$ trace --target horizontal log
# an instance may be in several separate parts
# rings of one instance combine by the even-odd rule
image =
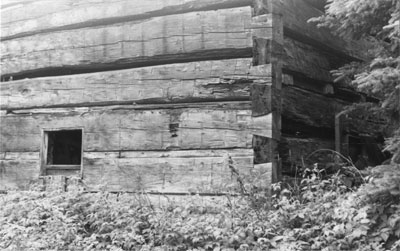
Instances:
[[[14,152],[0,152],[0,190],[28,189],[30,184],[35,180],[39,179],[40,169],[39,152],[28,152],[24,153]],[[4,139],[2,136],[2,141]]]
[[[134,0],[115,0],[87,1],[65,0],[58,0],[50,4],[44,0],[41,0],[33,2],[23,2],[12,7],[2,9],[2,20],[1,35],[2,41],[15,38],[46,32],[113,24],[119,22],[144,19],[152,17],[204,10],[211,10],[238,7],[246,6],[251,4],[251,0],[211,0],[195,1],[171,0],[167,1],[161,0],[146,1]]]
[[[259,76],[259,70],[252,70],[251,59],[231,59],[229,60],[205,61],[157,66],[96,73],[20,80],[0,83],[0,109],[10,110],[39,107],[56,107],[69,106],[69,107],[134,103],[138,104],[190,102],[226,100],[249,100],[249,92],[250,86]],[[271,78],[271,67],[266,64],[262,77],[266,80]]]
[[[283,54],[281,58],[283,65],[283,70],[289,71],[293,74],[297,74],[303,77],[314,79],[318,81],[329,82],[333,82],[333,78],[330,71],[339,67],[341,62],[344,62],[336,55],[332,54],[328,54],[314,48],[314,47],[288,37],[284,38]]]
[[[88,69],[92,70],[121,67],[125,65],[134,66],[149,64],[158,64],[162,62],[193,61],[197,60],[250,57],[252,48],[251,27],[251,7],[246,7],[212,11],[194,12],[153,18],[144,20],[121,23],[110,26],[105,26],[64,31],[42,34],[5,41],[1,43],[2,63],[2,76],[18,75],[40,70],[44,71],[55,68]]]
[[[326,82],[310,78],[296,72],[285,69],[284,71],[282,84],[292,86],[309,91],[313,93],[317,93],[329,97],[349,103],[355,103],[360,102],[366,99],[370,102],[379,102],[370,97],[365,97],[365,94],[356,91],[349,88],[338,86],[331,82]]]
[[[61,109],[57,113],[57,109],[30,111],[24,114],[9,114],[1,117],[1,146],[2,151],[38,151],[40,147],[41,135],[41,130],[67,128],[84,128],[83,151],[137,150],[186,149],[238,148],[251,148],[253,134],[268,137],[272,136],[273,127],[271,114],[252,118],[250,102],[235,102],[233,103],[203,103],[194,104],[189,108],[186,103],[178,106],[172,105],[168,108],[144,110],[137,109],[133,106],[127,106],[113,109],[109,108],[73,110]]]
[[[38,160],[40,156],[38,152],[0,152],[0,160]]]
[[[228,165],[228,156],[232,157],[235,167],[243,174],[249,174],[253,166],[253,154],[251,149],[238,149],[234,150],[215,150],[156,152],[123,152],[119,155],[114,153],[84,153],[84,170],[83,175],[84,181],[90,190],[98,190],[99,183],[103,181],[103,185],[107,190],[120,191],[140,191],[173,193],[178,192],[226,192],[228,185],[234,185],[235,177],[231,175]]]
[[[111,191],[140,191],[170,193],[180,193],[195,192],[216,193],[227,192],[229,188],[236,185],[236,177],[232,175],[228,166],[228,156],[232,158],[234,166],[240,174],[247,175],[253,171],[253,154],[252,149],[239,149],[221,150],[210,150],[172,151],[120,152],[85,152],[83,158],[83,182],[89,191],[103,189]],[[32,158],[32,153],[7,153],[7,159],[0,160],[0,191],[15,188],[27,188],[28,184],[33,182],[39,178],[39,153],[35,154],[36,158]],[[65,172],[61,170],[48,170],[48,174],[53,175],[79,176],[78,173]],[[267,180],[269,173],[265,173]],[[22,160],[16,158],[23,156]]]
[[[33,0],[15,0],[13,1],[7,1],[7,3],[1,2],[2,15],[1,16],[1,22],[5,24],[14,22],[21,21],[31,18],[37,18],[41,16],[45,15],[70,8],[67,2],[63,1],[55,1],[51,4],[49,4],[45,0],[41,1]],[[28,12],[27,9],[31,9],[31,12]]]
[[[284,26],[284,35],[312,45],[320,49],[329,51],[342,57],[348,60],[361,59],[365,58],[365,52],[363,43],[356,41],[347,41],[334,35],[327,28],[318,28],[315,23],[307,22],[311,18],[323,15],[323,11],[317,9],[301,0],[270,0],[272,5],[272,12],[279,14],[282,14]]]
[[[246,101],[232,101],[228,102],[206,102],[184,103],[158,104],[138,104],[120,105],[100,106],[78,107],[45,108],[38,108],[15,110],[10,111],[0,110],[1,116],[24,115],[37,115],[42,114],[53,115],[57,116],[57,114],[84,114],[94,112],[100,112],[106,110],[112,111],[117,110],[131,110],[142,111],[161,110],[194,108],[196,109],[200,108],[205,109],[213,109],[217,108],[223,110],[246,110],[251,108],[250,102]]]
[[[350,103],[330,97],[329,97],[292,86],[282,86],[282,117],[283,117],[292,121],[304,124],[313,127],[334,128],[335,123],[334,122],[335,114],[343,110],[346,105]],[[286,127],[283,123],[282,127]]]

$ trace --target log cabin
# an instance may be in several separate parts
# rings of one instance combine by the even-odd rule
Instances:
[[[236,179],[229,168],[230,160],[241,175],[256,173],[262,178],[260,185],[265,187],[291,173],[293,164],[301,162],[303,157],[318,149],[335,149],[335,115],[343,110],[344,106],[366,97],[334,83],[330,71],[348,62],[362,59],[361,47],[351,41],[345,41],[307,21],[323,13],[322,1],[304,0],[72,0],[47,1],[15,0],[2,3],[1,16],[1,62],[0,107],[1,138],[0,151],[0,190],[28,188],[30,184],[46,177],[64,177],[64,182],[73,177],[79,178],[88,190],[97,190],[100,186],[110,191],[144,191],[152,193],[183,194],[187,193],[214,194],[226,192]]]

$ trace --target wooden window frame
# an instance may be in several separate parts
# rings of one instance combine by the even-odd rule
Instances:
[[[47,176],[47,170],[66,170],[79,171],[81,179],[83,176],[83,154],[84,136],[83,138],[84,132],[84,128],[82,127],[66,127],[64,128],[42,128],[41,131],[41,136],[40,159],[40,176]],[[52,164],[52,165],[47,164],[48,148],[48,132],[61,131],[70,131],[72,130],[80,130],[81,132],[81,156],[80,165],[66,165],[64,164],[60,165],[56,165]]]

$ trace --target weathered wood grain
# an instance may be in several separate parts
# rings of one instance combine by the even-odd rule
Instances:
[[[84,182],[90,190],[98,190],[102,185],[106,190],[119,191],[133,191],[166,192],[170,193],[179,192],[227,192],[229,186],[233,186],[236,177],[232,177],[228,165],[228,156],[232,157],[235,167],[243,174],[248,174],[252,171],[253,165],[253,154],[251,149],[236,149],[234,150],[214,150],[180,151],[154,152],[150,151],[142,152],[127,152],[115,153],[111,152],[97,153],[88,152],[84,154],[84,169],[83,176]]]
[[[271,137],[273,129],[272,114],[258,117],[251,117],[251,111],[250,102],[233,102],[232,104],[216,103],[204,103],[192,104],[191,108],[186,104],[178,105],[172,105],[162,108],[145,110],[135,109],[141,107],[129,106],[114,109],[108,108],[72,110],[68,112],[62,110],[52,109],[48,111],[40,109],[23,114],[9,114],[1,117],[1,151],[39,151],[42,129],[69,128],[84,128],[83,151],[141,150],[187,149],[238,148],[251,148],[253,134]]]
[[[280,62],[282,52],[283,40],[283,30],[282,17],[278,15],[274,14],[265,14],[261,15],[255,16],[252,19],[253,53],[253,64],[258,65],[274,63]]]
[[[0,83],[0,109],[9,110],[38,107],[60,107],[65,106],[74,107],[79,106],[108,105],[130,103],[144,104],[209,101],[224,100],[249,100],[249,89],[253,82],[260,82],[259,78],[263,77],[263,81],[271,81],[271,73],[270,66],[266,65],[263,72],[258,69],[253,70],[251,66],[251,59],[231,59],[229,60],[205,61],[166,65],[96,73],[63,76],[21,80]]]
[[[265,174],[259,174],[268,176],[269,182],[261,182],[262,187],[270,186],[271,181],[277,182],[280,171],[277,164],[277,154],[275,150],[276,142],[280,138],[281,124],[281,97],[280,92],[282,83],[282,65],[283,43],[283,25],[281,16],[274,14],[266,14],[263,9],[271,4],[266,1],[258,0],[253,0],[254,14],[253,21],[264,22],[271,22],[272,26],[271,32],[264,28],[257,30],[253,29],[253,64],[258,66],[267,64],[271,66],[272,77],[271,86],[266,86],[266,83],[254,84],[251,90],[252,106],[253,116],[259,116],[271,111],[271,123],[273,128],[271,138],[264,135],[255,135],[252,142],[254,153],[254,162],[261,167],[267,163],[271,164],[271,168],[269,172],[264,171]]]
[[[292,71],[303,76],[313,79],[326,82],[333,82],[333,78],[330,71],[339,67],[338,62],[341,62],[340,58],[333,54],[328,54],[316,49],[312,46],[295,40],[288,37],[284,37],[283,54],[281,58],[283,64],[283,69],[286,70]]]
[[[271,85],[259,84],[252,84],[250,92],[251,92],[252,108],[252,112],[253,116],[258,116],[267,114],[272,112],[275,108],[272,104],[271,100],[272,96],[272,90]]]
[[[98,190],[102,188],[111,191],[138,191],[173,193],[201,192],[210,193],[219,193],[228,192],[235,185],[236,177],[232,176],[228,166],[228,157],[232,157],[234,166],[241,174],[246,175],[253,171],[253,153],[251,149],[239,149],[217,150],[167,151],[123,152],[84,152],[83,182],[88,190]],[[38,181],[39,175],[39,152],[16,153],[15,152],[0,153],[4,156],[0,161],[0,190],[15,189],[26,189],[31,184]],[[49,170],[48,175],[65,175],[71,177],[78,177],[80,173],[75,173]]]
[[[254,162],[255,164],[259,164],[273,162],[275,157],[276,151],[276,140],[275,140],[271,138],[259,136],[255,135],[253,138],[253,142],[254,158]]]
[[[87,0],[83,1],[79,0],[59,0],[51,2],[41,0],[33,2],[22,2],[18,5],[11,6],[8,8],[2,8],[2,19],[1,36],[3,41],[9,39],[46,32],[67,29],[73,29],[92,26],[107,25],[124,21],[144,19],[151,17],[168,15],[203,10],[207,10],[229,8],[245,6],[251,4],[251,0],[208,0],[198,1],[192,0],[188,1],[182,0],[154,0],[150,1],[130,0]]]
[[[40,171],[40,167],[39,152],[27,152],[23,153],[13,152],[0,152],[0,190],[19,189],[27,189],[33,181],[38,179]],[[2,137],[2,141],[4,140]]]
[[[247,175],[253,172],[253,154],[251,149],[230,149],[224,150],[217,149],[213,150],[168,151],[122,152],[84,152],[83,182],[89,191],[102,188],[111,191],[138,191],[173,193],[204,192],[209,193],[220,193],[229,191],[235,185],[236,177],[232,176],[228,166],[228,155],[233,159],[235,168],[243,175]],[[18,153],[12,152],[2,152],[0,162],[0,190],[15,189],[25,189],[32,183],[37,182],[39,175],[39,152],[31,152]],[[75,173],[50,170],[47,175],[63,175],[71,177],[78,177],[80,173]]]
[[[334,123],[335,114],[343,110],[346,105],[350,103],[330,97],[329,97],[292,86],[283,86],[282,93],[282,116],[296,122],[315,127],[334,128],[335,122]]]
[[[187,60],[206,59],[238,58],[251,56],[252,41],[251,34],[251,7],[246,7],[213,11],[193,12],[152,18],[140,21],[135,21],[106,26],[63,31],[26,37],[1,42],[2,64],[2,76],[14,75],[40,69],[44,70],[49,68],[68,67],[97,69],[95,67],[117,67],[118,65],[155,63]]]

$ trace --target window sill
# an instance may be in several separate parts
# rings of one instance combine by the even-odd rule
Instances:
[[[81,165],[46,165],[44,166],[46,170],[81,170]]]

